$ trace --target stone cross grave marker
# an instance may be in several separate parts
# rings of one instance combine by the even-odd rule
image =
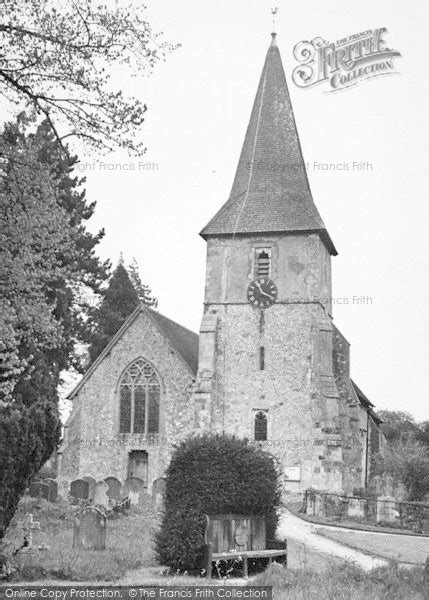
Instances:
[[[104,550],[106,547],[106,517],[100,510],[93,506],[87,506],[76,514],[74,522],[73,537],[73,547],[88,550]]]
[[[33,513],[27,513],[24,520],[20,524],[27,542],[25,548],[21,551],[26,552],[30,551],[33,547],[33,538],[32,533],[36,530],[40,530],[40,522],[33,521]]]

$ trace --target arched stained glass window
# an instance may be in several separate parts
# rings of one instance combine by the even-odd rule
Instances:
[[[149,433],[158,433],[159,429],[159,413],[160,393],[161,389],[159,379],[153,367],[141,357],[130,365],[122,376],[119,386],[120,414],[119,433],[134,433],[138,434]]]
[[[266,412],[260,411],[255,414],[254,423],[254,439],[258,441],[263,441],[267,440],[267,416]]]

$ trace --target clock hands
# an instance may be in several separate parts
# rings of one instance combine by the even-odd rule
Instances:
[[[273,300],[275,299],[274,296],[271,295],[264,292],[259,282],[257,281],[255,281],[256,286],[258,287],[261,294],[264,295],[269,298]]]
[[[273,281],[268,278],[260,279],[255,279],[249,284],[247,294],[248,301],[252,303],[254,307],[267,308],[277,300],[277,288]],[[265,296],[265,299],[262,297]]]

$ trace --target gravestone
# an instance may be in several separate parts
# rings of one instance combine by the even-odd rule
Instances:
[[[32,513],[26,513],[24,521],[19,524],[24,533],[25,538],[27,543],[25,547],[20,551],[25,552],[30,552],[33,547],[33,531],[40,531],[40,522],[34,522]]]
[[[107,493],[109,488],[107,483],[103,480],[98,482],[95,484],[94,493],[93,504],[97,506],[98,505],[108,509],[109,505],[109,499]]]
[[[121,497],[121,484],[119,480],[113,477],[108,477],[104,479],[108,487],[107,495],[114,505]]]
[[[381,496],[377,498],[377,513],[376,518],[377,522],[381,522],[392,523],[396,521],[399,516],[398,510],[397,512],[396,507],[396,502],[394,498],[389,496]]]
[[[152,506],[156,508],[162,508],[164,501],[165,492],[166,486],[166,480],[162,477],[153,481],[152,488]]]
[[[347,510],[347,516],[352,517],[359,518],[363,518],[364,514],[365,500],[361,498],[349,498]]]
[[[49,486],[49,495],[48,500],[51,502],[56,502],[58,494],[58,488],[57,483],[54,479],[50,478],[45,478],[42,483],[43,483]]]
[[[73,539],[73,547],[88,550],[104,550],[106,546],[106,517],[100,510],[93,506],[88,506],[77,513],[74,520]]]
[[[88,500],[89,486],[88,482],[82,479],[78,479],[71,482],[70,487],[70,495],[72,502],[77,502],[81,500]]]
[[[87,482],[89,487],[88,490],[88,500],[93,500],[94,498],[95,489],[96,481],[93,477],[86,476],[82,478],[82,479]]]
[[[135,505],[139,503],[145,491],[145,485],[143,480],[139,478],[135,477],[130,477],[125,480],[123,487],[123,496],[129,497],[131,505]]]
[[[44,498],[45,500],[49,500],[50,490],[50,486],[42,481],[33,481],[30,485],[30,496],[37,498]]]

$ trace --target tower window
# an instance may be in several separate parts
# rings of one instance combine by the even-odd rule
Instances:
[[[258,441],[263,441],[267,440],[267,415],[265,411],[259,411],[255,414],[254,421],[254,439]]]
[[[266,248],[256,248],[255,251],[255,255],[254,274],[255,278],[266,277],[270,277],[271,273],[271,250]]]
[[[134,433],[138,434],[151,433],[158,433],[159,429],[159,411],[160,391],[161,389],[159,379],[153,367],[142,358],[133,362],[124,373],[121,379],[119,387],[119,400],[120,404],[119,419],[119,433]]]
[[[259,349],[259,366],[260,370],[264,370],[265,368],[265,348],[261,346]]]

